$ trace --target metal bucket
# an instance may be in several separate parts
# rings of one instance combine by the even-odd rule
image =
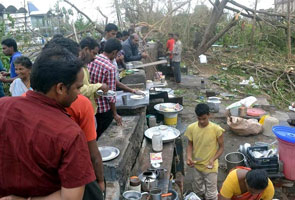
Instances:
[[[244,154],[243,154],[239,152],[233,152],[226,154],[225,158],[227,167],[228,172],[229,171],[234,168],[238,166],[244,166],[244,162],[245,158]]]

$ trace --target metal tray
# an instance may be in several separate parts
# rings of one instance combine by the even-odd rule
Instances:
[[[176,114],[182,111],[183,110],[183,106],[182,105],[178,105],[180,106],[180,109],[179,110],[171,111],[167,111],[169,112],[162,110],[160,110],[161,105],[162,106],[168,108],[174,108],[176,104],[174,103],[159,103],[161,104],[156,104],[154,107],[155,111],[156,110],[161,114],[169,114],[167,113],[172,114]]]
[[[168,126],[162,125],[160,126],[158,126],[150,128],[145,131],[145,136],[150,139],[152,139],[153,134],[160,131],[162,136],[163,143],[174,141],[174,139],[175,139],[180,136],[180,131],[174,128]]]
[[[116,96],[116,92],[111,90],[109,90],[106,94],[102,92],[104,91],[101,90],[99,90],[95,93],[99,96],[104,97],[112,97]]]
[[[102,160],[103,162],[112,160],[119,156],[120,152],[120,150],[118,148],[110,146],[101,146],[103,147],[98,147],[99,150],[101,154],[102,158]]]

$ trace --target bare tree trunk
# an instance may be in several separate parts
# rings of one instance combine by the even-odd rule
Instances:
[[[220,2],[219,0],[215,0],[215,4],[210,1],[213,5],[214,6],[213,10],[211,14],[210,21],[206,29],[201,42],[197,49],[197,56],[207,51],[209,47],[213,44],[210,45],[210,42],[211,44],[213,40],[211,39],[215,38],[216,40],[216,42],[219,38],[214,37],[214,33],[216,29],[217,24],[219,20],[223,13],[223,11],[225,7],[229,0],[223,0]],[[228,26],[223,30],[227,29],[229,30],[230,28],[236,24],[237,23],[230,23],[230,26]],[[220,35],[223,36],[224,33]]]
[[[254,35],[255,35],[256,25],[256,13],[258,0],[255,0],[255,6],[253,16],[254,14],[252,29],[251,35],[250,50],[250,55],[252,55],[253,51]]]
[[[291,5],[291,0],[288,0],[287,9],[288,10],[287,17],[288,18],[287,23],[287,41],[288,57],[288,61],[290,61],[292,55],[291,50],[291,7],[290,3]]]
[[[114,0],[114,3],[116,11],[117,18],[118,22],[118,26],[122,28],[121,12],[119,5],[119,4],[118,0]]]

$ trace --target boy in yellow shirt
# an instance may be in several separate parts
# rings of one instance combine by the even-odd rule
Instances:
[[[196,173],[194,178],[195,190],[198,196],[203,197],[204,195],[206,200],[217,200],[217,194],[218,196],[217,186],[218,159],[223,152],[224,148],[223,134],[224,130],[218,125],[214,123],[209,121],[209,106],[206,104],[198,104],[195,109],[198,121],[189,125],[185,133],[188,139],[187,156],[187,165],[191,167],[195,167],[195,171]]]

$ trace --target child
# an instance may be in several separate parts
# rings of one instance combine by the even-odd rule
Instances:
[[[205,200],[217,200],[217,185],[218,159],[223,152],[224,148],[223,134],[224,130],[218,125],[209,121],[209,106],[206,104],[198,104],[195,109],[198,121],[189,125],[185,133],[188,138],[187,157],[187,165],[196,168],[195,183],[196,191],[197,195],[201,197],[205,196]]]

